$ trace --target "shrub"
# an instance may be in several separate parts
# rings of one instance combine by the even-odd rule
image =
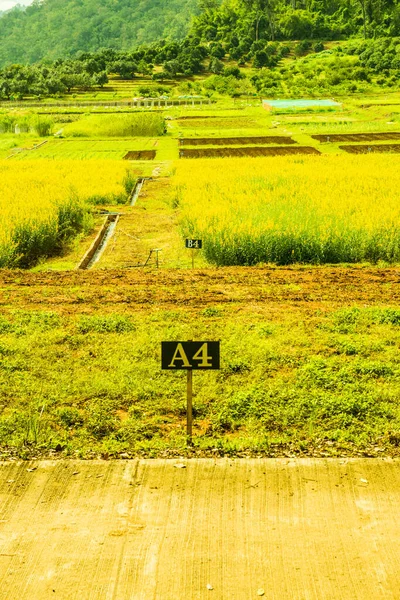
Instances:
[[[52,131],[54,125],[54,121],[52,119],[38,116],[36,120],[34,120],[33,125],[35,132],[41,137],[46,137],[50,135]]]

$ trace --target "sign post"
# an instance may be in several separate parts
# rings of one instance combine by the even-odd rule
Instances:
[[[200,239],[186,239],[185,242],[185,247],[191,249],[192,264],[192,268],[194,268],[194,262],[195,250],[203,249],[202,248],[202,240]]]
[[[220,370],[220,341],[188,341],[184,342],[174,341],[161,342],[161,368],[164,370],[187,370],[187,436],[188,444],[191,445],[192,441],[193,405],[193,370]]]
[[[188,368],[187,373],[187,431],[187,438],[190,444],[191,443],[192,437],[193,409],[193,370]]]

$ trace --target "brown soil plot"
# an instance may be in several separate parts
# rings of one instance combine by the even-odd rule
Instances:
[[[355,267],[294,267],[229,267],[221,269],[178,270],[162,269],[147,272],[141,269],[109,269],[48,272],[15,271],[0,270],[0,304],[4,314],[15,309],[55,311],[65,314],[95,313],[99,308],[98,301],[101,297],[100,311],[140,311],[153,307],[157,310],[182,307],[196,311],[210,305],[237,307],[255,306],[269,314],[319,310],[328,311],[357,304],[378,306],[387,305],[392,306],[400,304],[399,268]],[[102,257],[102,265],[106,268],[107,252]],[[124,255],[124,261],[133,259]],[[137,235],[132,229],[131,234]],[[114,266],[118,263],[113,259]]]
[[[190,129],[203,128],[210,129],[214,131],[217,129],[249,129],[260,128],[261,126],[257,120],[246,117],[230,117],[228,118],[223,116],[217,117],[203,117],[193,117],[192,119],[178,120],[175,122],[178,123],[181,128],[186,128]]]
[[[238,145],[242,144],[245,145],[268,144],[297,144],[290,136],[264,136],[262,137],[237,137],[215,138],[183,138],[179,140],[180,146],[211,146]]]
[[[377,141],[396,140],[400,140],[400,133],[396,132],[387,132],[385,133],[369,133],[347,134],[325,134],[311,135],[312,138],[321,142],[370,142]]]
[[[296,146],[294,147],[251,147],[237,148],[233,147],[229,148],[213,148],[191,149],[183,149],[179,151],[179,158],[201,158],[246,157],[272,156],[293,155],[299,154],[306,155],[319,155],[320,153],[315,147],[306,147]]]
[[[154,160],[156,156],[156,151],[154,150],[144,150],[140,151],[129,151],[123,158],[126,160]]]
[[[382,153],[400,153],[400,144],[381,144],[379,145],[370,145],[372,146],[364,145],[352,145],[340,146],[339,148],[344,151],[348,153],[355,154]]]

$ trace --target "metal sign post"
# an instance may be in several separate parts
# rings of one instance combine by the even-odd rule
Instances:
[[[164,370],[187,370],[187,436],[188,444],[191,445],[192,441],[193,405],[193,370],[220,370],[220,341],[189,341],[183,342],[175,341],[171,342],[167,341],[161,343],[161,368]]]
[[[194,264],[195,250],[203,249],[202,248],[202,240],[200,239],[186,239],[185,242],[185,247],[189,249],[191,249],[192,267],[193,268],[194,268]]]

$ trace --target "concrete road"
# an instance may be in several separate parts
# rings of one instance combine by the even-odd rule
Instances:
[[[72,599],[77,600],[248,600],[261,597],[277,600],[383,600],[400,599],[400,461],[387,459],[272,459],[226,460],[201,459],[188,461],[152,460],[103,462],[60,461],[0,463],[0,600]]]

